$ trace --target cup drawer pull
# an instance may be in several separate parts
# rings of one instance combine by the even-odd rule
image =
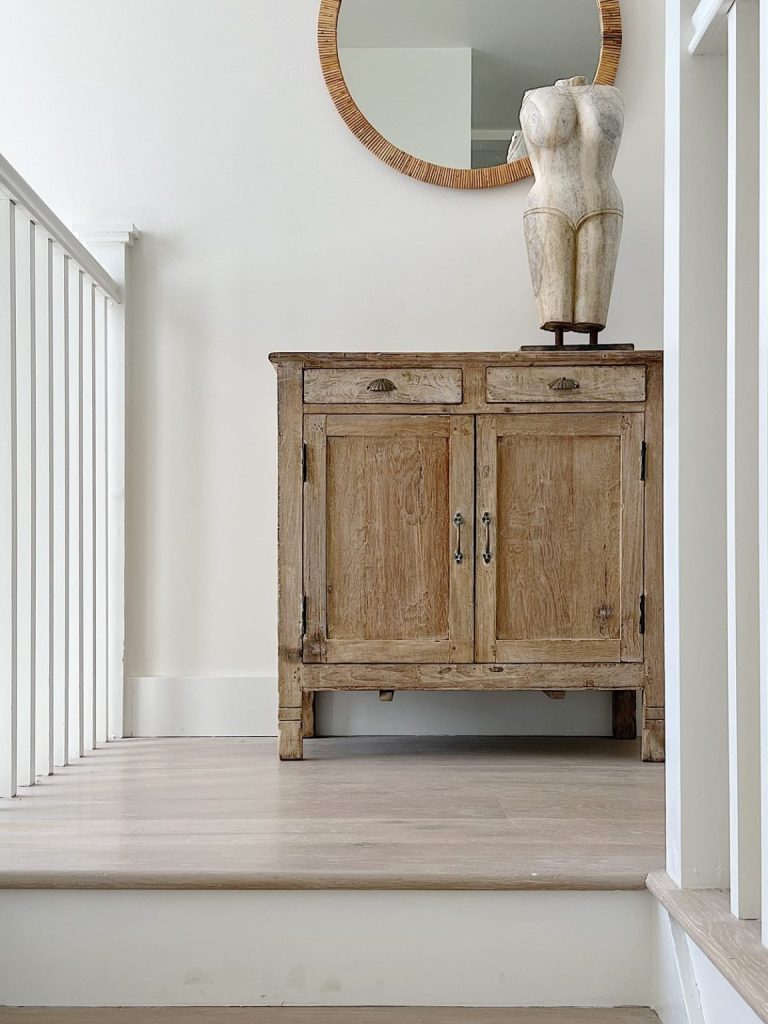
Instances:
[[[578,381],[572,378],[565,377],[561,377],[554,380],[548,385],[550,390],[559,391],[565,391],[576,390],[580,388],[580,385]]]
[[[366,390],[369,392],[380,393],[396,391],[397,388],[393,381],[386,378],[377,378],[369,383]]]

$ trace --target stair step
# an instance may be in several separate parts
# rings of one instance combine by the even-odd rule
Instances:
[[[653,1011],[643,1008],[613,1008],[609,1009],[573,1008],[393,1008],[325,1007],[303,1008],[182,1008],[38,1008],[0,1009],[0,1024],[116,1024],[658,1024],[658,1018]]]

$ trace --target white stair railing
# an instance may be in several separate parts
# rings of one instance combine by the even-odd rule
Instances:
[[[114,722],[122,723],[123,677],[123,610],[124,314],[121,287],[8,163],[0,155],[0,797],[14,797],[19,786],[28,786],[115,736]]]

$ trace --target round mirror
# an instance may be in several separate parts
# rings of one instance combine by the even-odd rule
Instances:
[[[620,0],[485,0],[321,0],[318,42],[324,75],[335,104],[349,127],[372,152],[404,174],[435,184],[460,188],[492,187],[524,178],[532,173],[519,127],[519,110],[526,91],[579,75],[600,84],[614,84],[621,48]]]

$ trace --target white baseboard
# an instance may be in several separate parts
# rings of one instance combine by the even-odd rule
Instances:
[[[272,736],[277,735],[277,681],[275,676],[209,677],[153,677],[129,677],[126,681],[126,736],[145,737]]]
[[[649,1005],[651,996],[651,896],[643,892],[317,891],[5,891],[0,893],[0,1001],[6,1005],[83,1006],[223,1006],[332,1005],[495,1006],[586,1006]]]
[[[398,692],[393,702],[381,703],[376,693],[322,693],[317,700],[317,735],[342,736],[367,735],[538,735],[611,736],[611,694],[591,691],[570,693],[565,701],[551,701],[539,692]],[[152,676],[134,677],[126,679],[126,735],[139,737],[222,736],[276,736],[277,706],[277,679],[272,675],[240,677],[194,677]]]

